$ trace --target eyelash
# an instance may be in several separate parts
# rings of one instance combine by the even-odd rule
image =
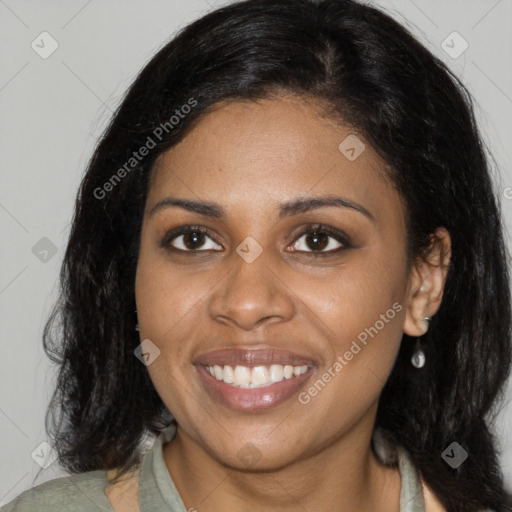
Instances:
[[[326,251],[304,251],[294,250],[294,252],[304,253],[315,257],[323,255],[329,255],[336,254],[340,252],[354,247],[348,237],[342,232],[332,227],[321,224],[317,224],[306,227],[294,240],[294,243],[305,235],[309,235],[313,233],[327,234],[343,245],[337,249]],[[201,226],[195,225],[189,225],[176,228],[166,233],[160,243],[160,247],[170,250],[185,253],[197,253],[206,252],[210,250],[186,250],[177,248],[171,246],[171,242],[178,237],[190,233],[200,233],[206,235],[213,240],[216,244],[221,245],[215,239],[209,230]]]

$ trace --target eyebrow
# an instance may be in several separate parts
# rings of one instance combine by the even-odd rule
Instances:
[[[330,195],[325,196],[315,196],[300,198],[285,202],[278,206],[279,214],[279,218],[282,218],[307,212],[313,210],[326,207],[339,207],[352,209],[361,213],[374,222],[376,218],[368,210],[361,205],[346,198]],[[165,208],[174,207],[178,207],[200,215],[215,218],[224,218],[226,215],[224,208],[219,204],[207,201],[201,201],[181,199],[172,197],[167,197],[153,206],[149,212],[148,216],[151,217],[157,212]]]

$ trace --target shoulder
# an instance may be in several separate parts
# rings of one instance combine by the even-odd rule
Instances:
[[[115,510],[122,510],[126,512],[139,512],[139,487],[140,467],[136,467],[135,470],[124,476],[117,482],[108,486],[104,491]],[[109,480],[115,475],[115,471],[111,470],[106,474]]]
[[[422,478],[421,481],[425,506],[425,512],[446,512],[446,508],[444,507],[430,488]]]
[[[422,488],[423,492],[425,507],[425,512],[447,512],[446,508],[440,502],[430,487],[421,479]],[[479,512],[495,512],[488,509],[483,510],[483,509]]]
[[[25,491],[9,503],[0,508],[0,512],[62,512],[71,510],[75,512],[102,511],[114,511],[104,492],[106,481],[106,472],[98,470],[62,477],[43,483]]]

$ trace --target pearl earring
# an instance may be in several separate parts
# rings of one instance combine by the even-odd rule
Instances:
[[[411,358],[411,362],[414,367],[419,369],[423,367],[425,363],[426,359],[425,354],[421,346],[420,337],[417,337],[415,345],[414,352]],[[423,321],[427,322],[427,325],[431,321],[431,317],[424,317]]]

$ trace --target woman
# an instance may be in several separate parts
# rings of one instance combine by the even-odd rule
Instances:
[[[152,59],[135,81],[97,148],[82,183],[61,275],[62,298],[45,329],[45,350],[61,367],[48,422],[62,465],[77,474],[45,483],[24,493],[3,511],[56,510],[290,511],[303,510],[398,511],[512,511],[503,483],[489,419],[511,368],[509,278],[500,216],[468,93],[448,69],[393,20],[376,9],[348,0],[248,0],[212,12],[184,29]],[[61,342],[51,337],[56,320],[61,319]],[[151,450],[144,452],[149,437],[158,435]]]

